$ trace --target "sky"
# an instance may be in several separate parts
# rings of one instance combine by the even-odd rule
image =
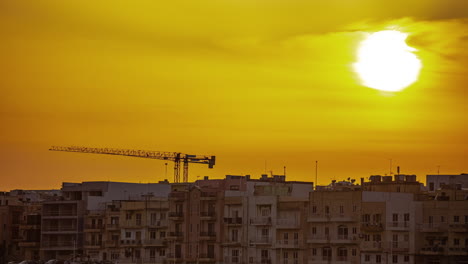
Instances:
[[[283,174],[285,166],[288,180],[315,181],[315,165],[318,160],[318,184],[328,184],[331,180],[356,179],[395,172],[398,165],[404,174],[415,174],[424,182],[426,174],[456,174],[468,172],[467,99],[468,75],[468,1],[462,0],[327,0],[257,1],[235,0],[189,1],[0,1],[0,178],[0,190],[60,188],[61,182],[102,181],[153,182],[173,178],[171,163],[166,174],[165,161],[125,157],[47,151],[51,145],[124,148],[215,155],[218,161],[213,170],[204,165],[191,164],[189,181],[203,177],[222,178],[226,175],[250,174],[254,178],[263,173]],[[408,34],[407,44],[413,48],[422,65],[418,81],[400,92],[386,93],[363,86],[353,68],[360,43],[371,33],[388,29],[398,30]]]

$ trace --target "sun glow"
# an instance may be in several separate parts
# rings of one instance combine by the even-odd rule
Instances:
[[[360,77],[364,86],[384,91],[395,92],[402,90],[417,80],[421,67],[421,62],[413,52],[417,50],[408,46],[406,43],[407,34],[394,30],[386,30],[370,34],[367,39],[362,42],[358,50],[358,61],[354,64],[354,68]]]

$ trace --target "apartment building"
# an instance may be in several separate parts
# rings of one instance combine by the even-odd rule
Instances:
[[[63,183],[61,191],[62,195],[51,200],[44,202],[42,210],[41,251],[41,259],[65,259],[78,258],[82,260],[97,257],[103,246],[103,239],[100,228],[104,227],[106,204],[115,200],[128,200],[135,199],[139,200],[142,196],[151,194],[160,197],[167,197],[170,190],[170,185],[166,182],[155,184],[121,183],[116,182],[85,182],[81,183]],[[107,259],[107,255],[105,254],[98,257]]]
[[[444,184],[430,196],[427,200],[421,201],[422,207],[422,221],[419,222],[418,227],[417,263],[438,263],[442,264],[451,263],[468,263],[468,190],[462,189],[460,185],[448,185]]]
[[[450,185],[454,186],[459,185],[461,189],[462,188],[468,188],[468,174],[466,173],[461,173],[463,174],[455,175],[427,175],[426,178],[426,184],[429,192],[434,192],[440,189],[445,185]]]

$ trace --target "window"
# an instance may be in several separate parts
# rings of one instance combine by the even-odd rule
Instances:
[[[338,228],[338,239],[347,239],[348,237],[348,228],[346,226],[340,225]]]
[[[370,260],[370,255],[366,254],[364,257],[364,260],[367,262],[371,261]]]
[[[404,222],[408,222],[410,219],[410,214],[409,213],[405,213],[404,216]]]
[[[213,244],[209,244],[207,247],[207,254],[209,258],[213,258],[215,257],[215,253],[214,246]]]
[[[404,236],[404,241],[407,242],[409,241],[409,236],[410,235],[406,234]]]
[[[376,263],[381,263],[382,261],[382,259],[381,255],[376,255]]]
[[[125,235],[126,238],[130,238],[131,236],[131,232],[126,232]]]
[[[268,259],[268,254],[269,256],[268,251],[269,250],[261,250],[261,258],[264,259]]]
[[[352,250],[352,256],[356,256],[357,255],[357,251],[354,247]]]
[[[315,235],[316,235],[317,231],[317,228],[316,227],[312,227],[312,234]]]
[[[355,205],[353,205],[353,207],[352,211],[355,212],[357,211],[357,206]]]
[[[294,259],[298,259],[298,255],[299,255],[297,251],[294,251],[293,253],[293,257]]]
[[[126,220],[131,220],[132,216],[130,213],[126,213]]]
[[[119,252],[111,252],[111,260],[118,260],[119,258]]]
[[[365,234],[363,235],[364,241],[370,241],[370,235],[369,234]]]
[[[340,210],[340,214],[344,214],[344,206],[340,205],[339,210]]]
[[[453,222],[458,223],[459,221],[459,216],[454,216],[453,221]]]
[[[325,235],[328,236],[329,234],[329,228],[327,227],[325,227]]]
[[[152,259],[156,258],[156,250],[154,249],[150,249],[150,258]]]
[[[394,263],[398,263],[398,255],[393,255],[392,258],[392,262]]]
[[[135,249],[134,251],[134,255],[136,259],[140,259],[141,255],[140,254],[140,250],[139,249]]]
[[[155,231],[151,231],[150,234],[150,239],[154,240],[155,238],[156,240],[156,232]]]
[[[318,249],[314,248],[312,250],[312,256],[316,256],[317,254],[317,250]]]
[[[366,223],[370,222],[370,215],[369,214],[365,214],[363,215],[362,216],[362,222]]]
[[[429,185],[430,191],[434,191],[434,182],[430,182]]]
[[[264,230],[263,228],[261,232],[262,236],[263,237],[268,237],[269,235],[269,229],[264,228]]]
[[[231,232],[231,238],[233,242],[237,242],[238,240],[238,229],[232,229]]]
[[[347,249],[345,248],[338,248],[337,252],[338,260],[345,261],[347,260]]]
[[[442,223],[446,222],[445,221],[445,217],[443,216],[440,217]]]
[[[329,214],[329,206],[325,206],[325,214]]]
[[[452,241],[455,243],[452,243],[456,246],[458,246],[460,244],[460,240],[457,238]]]
[[[357,234],[357,228],[355,227],[352,228],[352,233],[355,234]]]
[[[328,261],[332,260],[331,259],[331,257],[332,251],[331,253],[331,248],[327,247],[324,247],[322,250],[322,256],[323,260]]]
[[[231,252],[231,256],[232,256],[231,258],[233,263],[238,263],[239,261],[239,250],[235,249],[234,248]]]
[[[136,225],[141,225],[142,217],[143,216],[139,213],[137,214],[136,215]]]
[[[398,222],[398,214],[393,214],[392,217],[393,222]]]
[[[166,236],[166,232],[165,231],[161,231],[160,234],[160,238],[165,238]]]
[[[271,215],[271,209],[270,205],[266,206],[261,206],[259,207],[260,211],[262,217],[267,217]]]
[[[294,240],[297,240],[295,241],[299,240],[299,233],[294,233]]]
[[[381,240],[381,235],[379,234],[374,234],[373,237],[373,241],[378,242],[382,241]]]
[[[288,253],[289,252],[285,251],[283,253],[283,259],[288,259]]]
[[[284,233],[283,235],[283,239],[286,240],[288,240],[289,239],[288,234],[289,233]]]
[[[405,255],[404,258],[404,262],[409,262],[410,258],[408,255]]]
[[[465,215],[464,220],[465,218],[465,224],[468,224],[468,215]]]
[[[377,223],[381,223],[382,217],[382,215],[380,214],[376,214],[372,217],[374,218],[374,222]]]
[[[161,256],[161,257],[165,256],[165,249],[160,249],[159,252],[159,256]]]
[[[317,207],[316,206],[312,206],[312,212],[313,214],[317,213]]]

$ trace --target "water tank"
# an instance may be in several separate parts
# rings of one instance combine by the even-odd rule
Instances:
[[[382,180],[382,176],[378,175],[373,175],[371,176],[370,177],[370,181],[373,183],[377,182],[381,182]]]
[[[406,175],[406,182],[416,182],[416,175]]]

